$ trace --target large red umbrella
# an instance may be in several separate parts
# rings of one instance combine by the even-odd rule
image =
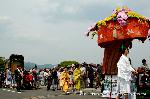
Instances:
[[[103,67],[103,72],[106,74],[116,74],[117,72],[117,70],[116,65],[121,55],[121,53],[119,50],[119,48],[126,46],[131,48],[132,46],[132,40],[134,39],[138,39],[142,41],[143,42],[147,39],[150,26],[150,20],[147,18],[133,11],[126,7],[122,7],[124,8],[118,8],[114,10],[112,15],[108,17],[103,20],[98,21],[89,31],[87,35],[92,34],[93,36],[96,34],[98,35],[98,39],[97,41],[99,46],[106,49],[104,50]]]

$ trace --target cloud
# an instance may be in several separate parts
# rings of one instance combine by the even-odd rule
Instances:
[[[142,1],[138,1],[140,2],[134,3],[137,1],[133,0],[134,1],[126,0],[128,1],[120,0],[85,0],[73,0],[70,2],[69,2],[66,0],[60,0],[62,1],[54,0],[46,0],[42,1],[42,0],[40,1],[42,5],[43,6],[37,5],[38,10],[38,14],[42,16],[41,18],[47,22],[62,22],[70,20],[71,21],[78,21],[82,20],[83,21],[87,21],[89,20],[94,21],[105,18],[106,17],[112,13],[112,10],[118,6],[128,6],[129,4],[129,7],[140,10],[140,9],[144,9],[144,12],[143,10],[141,11],[145,14],[147,13],[144,13],[146,9],[139,5],[146,5],[148,4]],[[148,7],[147,5],[146,7]],[[148,8],[147,9],[148,11]]]
[[[3,36],[0,37],[0,44],[2,45],[1,52],[3,56],[8,56],[12,53],[19,53],[24,55],[26,61],[32,61],[38,64],[49,63],[56,64],[64,60],[77,60],[81,62],[86,61],[89,63],[93,62],[94,63],[100,63],[103,58],[103,49],[98,46],[96,40],[92,40],[89,38],[85,37],[84,32],[86,32],[89,26],[101,19],[111,15],[113,9],[117,7],[117,6],[126,5],[132,9],[146,16],[150,16],[148,1],[144,1],[130,0],[75,0],[67,1],[69,0],[14,0],[12,1],[6,0],[0,3],[0,32]],[[143,47],[143,48],[146,53],[147,47]],[[130,54],[135,58],[135,54]],[[134,59],[138,62],[140,60]],[[143,56],[149,57],[144,54]]]
[[[8,36],[9,28],[11,27],[12,21],[10,17],[6,16],[0,16],[0,31],[1,35],[4,35],[0,37],[0,38],[4,38],[2,37],[6,35],[7,36]]]
[[[82,20],[82,21],[91,19],[92,20],[96,20],[93,18],[98,17],[99,17],[100,12],[104,10],[105,8],[106,12],[107,12],[107,8],[111,8],[115,6],[112,3],[116,4],[112,1],[108,0],[93,0],[95,1],[89,0],[73,0],[70,2],[69,2],[66,0],[60,0],[62,1],[54,0],[38,0],[39,2],[40,3],[36,5],[36,8],[34,8],[34,11],[36,11],[36,14],[41,16],[42,19],[48,22],[52,22],[52,21],[56,22],[61,21],[59,22],[65,21],[69,21],[67,20],[74,21],[78,21]],[[105,11],[103,12],[104,14],[105,12]]]
[[[0,21],[3,20],[9,20],[9,17],[7,16],[0,16]]]

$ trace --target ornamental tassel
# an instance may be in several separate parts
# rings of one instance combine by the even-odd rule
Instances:
[[[113,31],[113,37],[116,38],[117,38],[117,32],[115,28]]]
[[[124,50],[125,49],[125,45],[123,43],[121,46],[121,50]]]
[[[120,45],[120,49],[121,53],[125,48],[126,50],[125,42],[122,42],[121,47]]]

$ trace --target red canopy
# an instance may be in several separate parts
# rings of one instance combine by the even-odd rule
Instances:
[[[115,21],[111,21],[113,20],[107,22],[106,25],[100,27],[97,32],[98,32],[98,42],[99,46],[104,47],[104,48],[109,46],[109,44],[111,44],[115,42],[120,40],[123,41],[121,40],[136,39],[141,39],[139,40],[145,41],[147,37],[148,33],[148,31],[150,27],[149,21],[141,22],[136,18],[129,18],[125,21],[127,21],[127,25],[121,26],[119,22]]]
[[[97,22],[95,26],[90,29],[87,35],[89,36],[90,33],[92,33],[93,37],[96,33],[98,36],[98,45],[101,47],[105,48],[103,62],[103,70],[105,74],[116,74],[117,72],[117,68],[116,66],[119,59],[121,55],[121,52],[119,52],[119,48],[122,44],[123,42],[126,47],[129,47],[133,39],[138,39],[142,41],[143,42],[145,41],[148,35],[148,32],[150,28],[150,20],[143,16],[137,13],[132,11],[126,7],[122,7],[124,8],[116,8],[111,16]]]

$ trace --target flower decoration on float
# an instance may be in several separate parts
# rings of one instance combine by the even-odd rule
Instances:
[[[150,29],[148,32],[148,37],[150,41]]]
[[[92,36],[92,39],[97,33],[97,32],[101,27],[102,26],[107,26],[107,22],[110,21],[114,21],[119,23],[121,27],[127,25],[128,22],[127,21],[128,18],[137,18],[139,23],[146,23],[146,21],[150,21],[149,19],[144,16],[141,15],[133,11],[127,7],[125,6],[121,7],[118,7],[114,10],[113,11],[112,15],[108,17],[104,18],[106,19],[100,20],[89,28],[87,33],[86,33],[88,37],[91,32]]]

